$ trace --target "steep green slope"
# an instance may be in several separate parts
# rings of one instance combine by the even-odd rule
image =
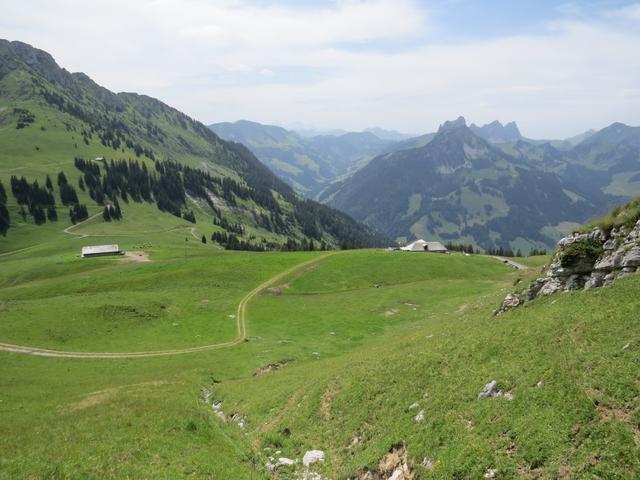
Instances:
[[[329,245],[364,245],[379,242],[375,235],[343,214],[303,199],[259,161],[242,145],[222,140],[202,124],[153,98],[130,93],[115,94],[101,87],[82,73],[71,74],[57,65],[51,56],[26,44],[1,40],[0,45],[0,179],[8,195],[7,203],[12,225],[7,232],[8,237],[38,221],[32,212],[50,207],[51,200],[36,200],[36,193],[22,200],[15,197],[10,179],[24,177],[32,191],[38,192],[34,182],[44,188],[47,174],[53,181],[52,192],[57,209],[60,229],[69,224],[67,211],[74,201],[62,208],[57,175],[63,170],[71,188],[76,189],[79,204],[87,204],[90,214],[119,201],[125,218],[129,213],[127,201],[139,202],[165,219],[159,223],[174,224],[176,219],[153,208],[150,203],[154,201],[161,210],[211,225],[211,230],[222,231],[239,238],[237,243],[262,248],[273,248],[290,240],[300,246],[308,246],[310,240]],[[95,178],[99,188],[81,188],[80,177],[86,183],[86,173],[77,168],[75,158],[80,158],[100,168]],[[150,190],[151,195],[138,198],[136,194],[141,188]],[[131,174],[139,170],[146,171],[143,181]],[[128,169],[118,167],[120,161],[126,162]],[[23,220],[22,210],[29,211]]]
[[[563,224],[582,222],[605,209],[614,199],[557,173],[549,165],[555,158],[542,147],[519,141],[511,150],[511,155],[475,135],[460,117],[456,122],[447,122],[430,142],[422,147],[382,155],[334,189],[327,198],[329,204],[376,228],[393,237],[425,237],[474,243],[484,248],[503,246],[525,249],[550,246],[559,238]],[[564,157],[560,154],[557,161],[565,165]]]
[[[316,198],[328,185],[352,173],[394,142],[387,140],[382,140],[370,132],[355,132],[336,135],[317,135],[306,137],[280,127],[244,121],[219,123],[208,126],[222,138],[242,143],[249,147],[253,153],[273,171],[300,192],[311,198]]]

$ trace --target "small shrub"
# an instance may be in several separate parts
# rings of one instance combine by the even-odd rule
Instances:
[[[566,267],[573,265],[581,260],[587,260],[593,264],[604,251],[602,246],[599,242],[592,240],[584,240],[586,241],[576,242],[571,244],[566,247],[562,253],[561,258],[561,266]]]
[[[621,207],[616,207],[607,215],[589,224],[584,230],[588,230],[597,227],[607,234],[609,234],[613,228],[619,228],[623,226],[629,227],[633,227],[640,218],[640,197],[638,197]]]

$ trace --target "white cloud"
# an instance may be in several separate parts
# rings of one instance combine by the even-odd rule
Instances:
[[[628,26],[639,6],[628,7],[624,16],[607,11],[598,19],[555,23],[537,34],[445,44],[429,37],[433,22],[428,12],[413,0],[343,0],[322,7],[262,6],[243,0],[161,0],[94,2],[85,11],[69,0],[57,2],[5,0],[0,25],[3,37],[24,40],[48,51],[67,69],[84,71],[109,88],[150,94],[206,122],[246,118],[273,123],[303,123],[355,129],[378,125],[412,131],[430,131],[444,120],[462,114],[474,122],[516,119],[527,136],[560,137],[616,121],[638,124],[640,108],[640,30]]]

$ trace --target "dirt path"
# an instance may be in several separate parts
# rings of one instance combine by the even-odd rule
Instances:
[[[524,265],[507,258],[496,256],[491,257],[494,258],[511,267],[518,270],[524,270],[528,269],[528,267]]]
[[[77,233],[70,231],[73,229],[80,226],[89,221],[102,215],[102,211],[76,224],[74,224],[68,227],[63,230],[63,233],[71,235],[78,236],[81,238],[89,237],[94,236],[102,236],[100,235],[94,235],[81,233]]]
[[[241,343],[246,339],[246,306],[250,300],[263,290],[280,281],[287,276],[314,263],[340,252],[331,252],[299,264],[280,273],[260,284],[244,296],[238,304],[236,317],[237,321],[236,325],[237,333],[236,338],[226,342],[182,349],[139,352],[84,352],[64,351],[4,343],[0,343],[0,351],[47,357],[82,358],[126,358],[153,357],[177,355],[228,348],[232,347]]]

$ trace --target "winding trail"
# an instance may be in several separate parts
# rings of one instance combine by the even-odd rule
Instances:
[[[494,256],[492,257],[500,261],[504,264],[514,269],[519,270],[526,270],[530,267],[528,267],[520,263],[516,262],[511,259],[498,256]]]
[[[89,221],[102,215],[102,211],[76,224],[71,225],[63,230],[63,233],[76,236],[83,238],[94,236],[104,236],[102,235],[96,235],[81,233],[77,233],[70,231],[73,229],[80,226]]]
[[[246,338],[246,306],[257,294],[300,269],[340,252],[332,252],[314,258],[294,266],[274,276],[257,286],[243,297],[238,304],[236,315],[237,334],[235,339],[225,342],[181,349],[135,352],[87,352],[65,351],[18,345],[0,342],[0,351],[47,357],[70,358],[96,358],[100,359],[113,358],[133,358],[156,357],[177,355],[229,348],[242,343]]]

